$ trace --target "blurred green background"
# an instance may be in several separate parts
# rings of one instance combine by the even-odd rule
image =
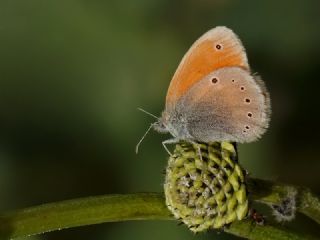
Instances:
[[[295,0],[276,1],[196,0],[176,1],[168,0],[110,1],[94,0],[88,1],[76,0],[0,0],[0,210],[4,211],[49,202],[98,194],[161,191],[164,178],[163,172],[168,157],[160,142],[168,137],[154,133],[149,134],[142,144],[138,155],[133,152],[136,144],[153,119],[135,109],[140,107],[159,115],[163,108],[168,84],[182,56],[197,38],[212,27],[223,25],[233,29],[240,37],[246,47],[251,67],[263,77],[271,94],[273,113],[270,129],[259,142],[240,146],[240,160],[253,176],[307,186],[320,193],[319,131],[320,113],[319,95],[320,47],[320,0],[299,1]],[[195,235],[175,222],[142,222],[132,222],[105,224],[59,231],[30,239],[192,239],[238,239],[231,236],[213,231],[205,234]],[[300,220],[296,221],[291,225],[302,227],[308,232],[320,233],[312,222],[300,216]]]

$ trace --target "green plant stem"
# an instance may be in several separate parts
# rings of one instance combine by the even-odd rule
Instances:
[[[140,194],[111,195],[83,198],[41,205],[4,214],[0,216],[0,235],[3,239],[7,239],[27,236],[67,228],[109,222],[133,220],[168,220],[173,219],[165,204],[163,195],[159,193],[138,193]],[[235,222],[226,229],[226,232],[249,239],[315,239],[310,237],[300,235],[292,232],[286,229],[269,225],[261,226],[257,225],[249,220]],[[253,199],[260,202],[270,204],[275,204],[280,203],[282,198],[294,187],[262,180],[254,179],[249,179],[249,190],[252,194]],[[308,190],[304,188],[296,188],[298,192],[298,203],[297,210],[319,222],[320,210],[319,199]]]
[[[113,195],[107,195],[69,200],[60,202],[45,204],[20,210],[0,216],[0,239],[6,239],[27,236],[57,230],[73,227],[96,224],[106,222],[114,222],[132,220],[168,220],[172,218],[164,203],[164,195],[155,193],[141,193],[137,194]]]
[[[282,227],[278,227],[266,224],[264,225],[259,225],[254,222],[250,220],[241,220],[243,221],[238,221],[231,224],[225,231],[231,234],[248,239],[255,240],[299,240],[303,240],[320,239],[315,237],[290,231],[290,230]]]

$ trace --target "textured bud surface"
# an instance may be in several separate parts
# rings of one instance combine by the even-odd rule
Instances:
[[[193,144],[184,142],[177,144],[174,153],[170,158],[166,172],[166,179],[164,187],[166,199],[166,204],[175,217],[183,222],[194,232],[199,232],[211,228],[220,228],[236,220],[241,220],[247,216],[248,210],[248,201],[246,191],[245,178],[245,174],[243,170],[237,162],[237,153],[233,144],[228,142],[204,144]],[[201,150],[201,159],[199,153],[199,146]]]

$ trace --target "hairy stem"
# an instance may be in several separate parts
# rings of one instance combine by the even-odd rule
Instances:
[[[297,202],[297,211],[307,216],[315,221],[320,224],[320,198],[310,191],[310,189],[304,187],[300,187],[278,183],[273,182],[265,180],[251,178],[247,180],[248,186],[248,190],[252,196],[252,199],[258,202],[269,204],[280,204],[282,200],[292,193],[292,192],[296,192]]]
[[[67,228],[109,222],[133,220],[171,220],[173,219],[165,204],[163,194],[157,193],[140,193],[138,194],[110,195],[91,197],[46,204],[16,211],[4,214],[0,216],[0,237],[3,239],[8,239],[27,236]],[[297,210],[320,223],[320,202],[318,197],[311,193],[308,189],[273,183],[269,181],[254,179],[248,179],[249,190],[253,199],[260,202],[268,204],[275,204],[280,203],[283,197],[294,188],[298,191]],[[257,225],[249,220],[245,220],[232,223],[225,231],[235,235],[250,239],[316,239],[314,238],[300,235],[289,230],[269,225],[261,226]]]

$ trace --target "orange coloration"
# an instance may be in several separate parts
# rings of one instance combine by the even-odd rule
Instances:
[[[218,27],[204,34],[190,49],[184,57],[172,79],[169,87],[166,100],[168,105],[174,104],[182,96],[196,83],[211,72],[220,68],[234,66],[240,67],[249,71],[249,64],[248,66],[246,55],[240,41],[232,31],[222,27]]]

